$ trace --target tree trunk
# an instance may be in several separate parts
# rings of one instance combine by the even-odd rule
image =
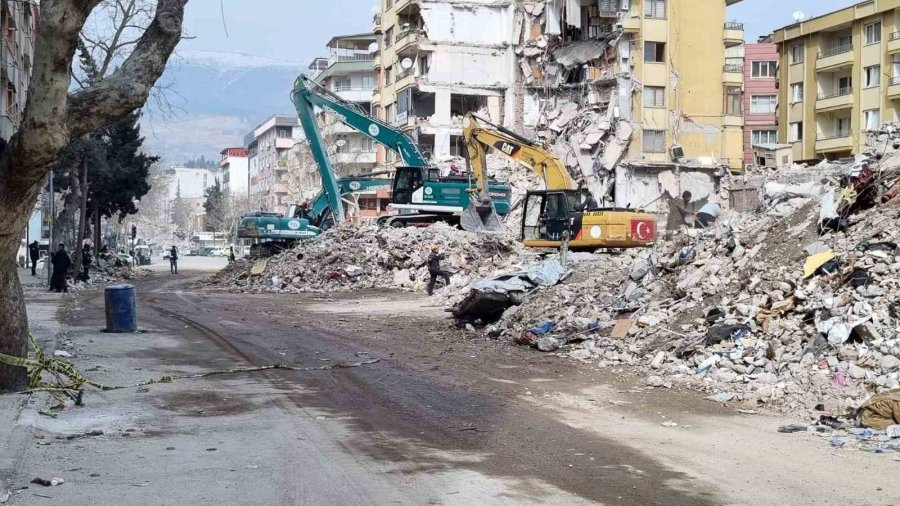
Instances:
[[[79,207],[80,211],[79,215],[78,232],[73,245],[74,252],[73,269],[73,282],[80,278],[83,260],[83,242],[86,234],[87,216],[87,205],[88,185],[87,181],[88,175],[88,166],[86,157],[82,159],[80,179],[81,195],[80,203]]]
[[[20,245],[21,236],[50,168],[62,150],[73,140],[111,124],[144,105],[151,89],[163,73],[169,58],[182,36],[185,0],[157,0],[155,17],[130,54],[112,74],[92,84],[89,88],[70,94],[71,69],[79,35],[87,19],[101,0],[54,0],[42,3],[40,27],[36,32],[32,66],[32,79],[19,131],[13,135],[0,155],[0,260],[0,285],[0,353],[24,357],[27,351],[28,321],[16,267],[12,261]],[[19,390],[27,384],[26,370],[0,365],[0,390]]]
[[[95,202],[93,209],[94,237],[94,243],[93,247],[94,253],[96,258],[99,258],[99,252],[101,248],[102,235],[101,230],[101,219],[100,215],[99,208]]]

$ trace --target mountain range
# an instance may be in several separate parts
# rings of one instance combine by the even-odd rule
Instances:
[[[148,151],[163,157],[164,163],[175,164],[198,156],[215,157],[223,148],[242,146],[244,136],[272,114],[294,114],[289,94],[296,76],[307,70],[308,64],[279,60],[253,55],[207,51],[182,51],[173,56],[157,87],[156,96],[152,97],[144,111],[142,126]]]

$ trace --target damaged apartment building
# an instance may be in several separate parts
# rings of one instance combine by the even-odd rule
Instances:
[[[435,159],[462,154],[461,117],[472,110],[530,137],[538,137],[554,148],[572,171],[604,203],[665,212],[663,197],[691,190],[696,202],[715,197],[721,190],[720,179],[743,166],[742,72],[731,70],[727,56],[743,43],[743,26],[726,22],[726,7],[741,0],[530,0],[513,2],[492,0],[382,0],[382,10],[375,20],[375,30],[380,36],[380,50],[375,62],[377,87],[373,104],[380,117],[407,130]]]
[[[464,155],[462,136],[462,117],[469,112],[477,112],[495,122],[511,126],[514,101],[512,97],[517,78],[513,33],[513,27],[517,14],[516,3],[509,0],[430,1],[422,0],[382,0],[381,13],[375,17],[374,30],[379,36],[379,50],[374,62],[377,86],[373,99],[373,109],[378,117],[405,130],[415,138],[424,151],[438,161]],[[393,155],[379,148],[379,163],[391,162]]]
[[[668,199],[690,190],[694,206],[719,197],[727,171],[742,168],[742,72],[727,59],[743,44],[743,26],[726,21],[726,7],[740,0],[552,0],[523,2],[516,52],[524,89],[521,111],[522,130],[545,140],[569,166],[575,177],[590,187],[597,198],[620,207],[641,207],[654,212],[665,212]]]

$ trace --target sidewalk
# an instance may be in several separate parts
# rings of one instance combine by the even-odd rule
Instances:
[[[275,504],[284,501],[277,494],[284,489],[284,466],[289,466],[285,449],[296,445],[291,419],[269,400],[277,393],[265,380],[249,375],[183,381],[105,392],[86,387],[83,406],[49,412],[54,400],[47,394],[0,396],[0,505],[234,504]],[[142,332],[133,334],[103,334],[103,289],[63,295],[47,292],[43,282],[22,271],[31,328],[40,346],[49,354],[60,348],[72,354],[71,363],[85,376],[108,385],[131,384],[168,375],[196,374],[237,365],[220,350],[210,349],[201,337],[178,322],[140,320]],[[65,483],[55,488],[29,483],[37,478],[63,478]],[[8,501],[3,501],[6,491],[12,491]]]

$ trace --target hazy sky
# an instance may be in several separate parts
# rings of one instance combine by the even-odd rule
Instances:
[[[325,55],[325,45],[333,35],[369,32],[372,26],[372,6],[377,5],[379,0],[192,0],[187,4],[185,26],[188,35],[197,39],[183,41],[179,46],[179,50],[207,50],[245,53],[304,63],[308,63],[316,56]]]
[[[747,42],[755,42],[759,36],[769,34],[774,30],[794,22],[793,13],[800,10],[808,17],[818,16],[859,2],[851,0],[744,0],[728,9],[728,20],[741,22],[745,23],[745,37]]]
[[[179,49],[196,49],[246,53],[306,63],[316,56],[324,54],[324,45],[334,35],[365,32],[371,30],[372,8],[379,0],[192,0],[187,7],[186,30],[197,39],[182,42]],[[759,36],[792,22],[792,13],[799,10],[812,17],[852,4],[851,0],[744,0],[729,9],[728,19],[746,23],[746,39],[752,43]]]

